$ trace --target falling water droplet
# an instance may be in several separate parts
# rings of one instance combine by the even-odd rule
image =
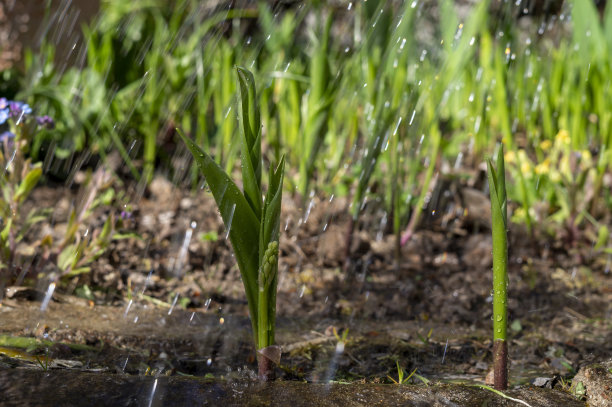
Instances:
[[[168,315],[171,315],[176,304],[179,296],[179,294],[176,294],[174,298],[170,308],[168,312]]]
[[[40,310],[44,312],[47,308],[55,290],[56,286],[55,282],[53,282],[49,284],[49,285],[42,303],[40,309]]]
[[[155,379],[151,392],[149,401],[148,406],[150,407],[153,405],[154,397],[154,396],[156,389],[158,381],[158,379]]]
[[[130,299],[128,303],[124,312],[124,317],[126,317],[132,305],[133,301],[133,299]]]
[[[229,237],[231,229],[233,218],[236,206],[236,204],[233,204],[231,209],[226,227],[226,232],[225,239],[226,241]]]
[[[444,364],[445,358],[445,356],[447,352],[448,345],[449,339],[447,338],[444,350],[442,361],[441,363]]]

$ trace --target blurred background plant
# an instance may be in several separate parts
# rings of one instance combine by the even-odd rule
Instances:
[[[92,175],[88,175],[83,179],[80,203],[70,210],[67,228],[58,239],[54,231],[37,228],[37,223],[53,218],[53,209],[35,207],[26,212],[24,203],[43,175],[43,162],[32,158],[29,153],[35,138],[42,133],[52,133],[56,123],[50,116],[35,116],[27,103],[0,98],[0,168],[4,169],[0,177],[0,188],[2,195],[0,202],[0,287],[8,283],[20,285],[27,278],[57,280],[89,272],[89,264],[103,253],[112,239],[135,235],[119,235],[115,228],[122,225],[112,212],[108,214],[100,227],[96,228],[92,218],[93,211],[103,205],[111,206],[115,198],[111,174],[101,167]]]
[[[33,137],[40,125],[44,127],[53,127],[53,121],[47,116],[37,118],[32,115],[32,110],[29,105],[21,102],[0,98],[0,141],[2,145],[0,151],[0,165],[3,170],[3,174],[0,178],[0,187],[2,191],[2,198],[0,202],[0,224],[2,228],[0,234],[0,269],[9,274],[15,274],[15,256],[19,255],[18,249],[27,229],[41,219],[39,212],[35,209],[26,215],[21,213],[20,207],[42,175],[42,162],[33,163],[27,155]]]
[[[148,183],[156,169],[170,175],[173,180],[197,186],[197,170],[189,171],[187,151],[174,138],[174,127],[178,125],[229,172],[237,167],[236,84],[231,75],[233,65],[242,65],[254,72],[260,96],[265,158],[275,162],[286,150],[288,187],[300,196],[305,214],[314,195],[347,196],[353,223],[347,234],[349,244],[354,230],[373,227],[396,235],[397,254],[419,226],[455,210],[455,203],[442,201],[436,192],[446,183],[463,182],[484,190],[482,159],[501,140],[504,144],[509,175],[508,186],[512,222],[525,228],[533,236],[563,233],[571,243],[585,239],[603,249],[608,246],[606,225],[610,220],[612,178],[609,171],[612,117],[608,81],[612,64],[612,7],[589,1],[566,1],[564,7],[537,8],[538,2],[479,2],[467,12],[449,0],[428,1],[306,2],[293,6],[282,3],[236,3],[233,7],[183,0],[171,4],[162,0],[134,1],[104,0],[98,19],[83,27],[87,47],[77,55],[74,68],[58,67],[52,43],[44,43],[39,53],[27,52],[18,97],[59,119],[55,131],[37,134],[32,141],[32,154],[54,150],[58,158],[93,160],[118,150],[132,176]],[[359,224],[363,211],[379,214],[379,224]],[[534,20],[532,25],[519,24],[526,17]]]

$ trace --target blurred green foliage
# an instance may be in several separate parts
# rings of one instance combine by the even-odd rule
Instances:
[[[88,40],[85,66],[60,73],[53,64],[53,48],[47,44],[39,55],[28,54],[21,96],[56,117],[59,125],[52,137],[60,155],[86,148],[102,156],[117,148],[134,175],[149,181],[157,164],[170,161],[177,147],[173,130],[178,125],[230,172],[234,168],[238,152],[236,98],[237,84],[231,73],[235,64],[247,67],[257,78],[264,138],[264,156],[275,161],[286,151],[287,168],[298,169],[287,174],[288,186],[306,202],[312,190],[353,197],[351,213],[356,220],[374,189],[391,215],[396,236],[405,227],[404,241],[409,238],[429,204],[432,190],[441,173],[462,176],[463,162],[478,163],[501,140],[504,144],[509,175],[508,198],[520,207],[510,217],[532,231],[536,223],[545,227],[574,229],[589,224],[600,230],[612,203],[608,180],[612,132],[612,88],[608,85],[612,72],[612,5],[600,16],[591,1],[570,1],[563,21],[535,21],[532,28],[518,28],[516,17],[506,13],[503,18],[489,12],[490,1],[479,2],[467,17],[457,13],[452,0],[438,0],[439,26],[423,16],[427,11],[423,2],[370,0],[335,9],[325,2],[314,2],[283,11],[263,2],[231,9],[209,8],[195,0],[182,0],[172,3],[160,0],[135,1],[105,0],[98,20],[83,29]],[[553,42],[544,34],[546,30],[558,30]],[[187,170],[183,165],[172,169],[180,175]],[[196,186],[197,170],[190,173]]]

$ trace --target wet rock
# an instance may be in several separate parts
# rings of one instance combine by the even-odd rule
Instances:
[[[367,233],[362,231],[358,233],[355,233],[351,247],[351,253],[355,256],[359,257],[365,255],[370,249],[370,239]]]
[[[487,234],[477,234],[469,236],[464,249],[464,253],[462,257],[463,262],[469,267],[481,268],[486,267],[490,267],[492,263],[492,243],[491,236]]]
[[[5,291],[6,298],[16,300],[24,300],[33,301],[44,297],[44,292],[28,287],[15,286],[11,286],[6,288],[6,293]]]
[[[149,189],[151,193],[154,197],[160,198],[164,200],[172,196],[174,188],[173,184],[169,181],[163,177],[157,175],[150,184]]]
[[[600,364],[594,364],[581,368],[572,381],[572,393],[578,397],[582,397],[586,396],[586,400],[589,406],[596,407],[607,407],[612,406],[612,359]]]
[[[473,188],[463,188],[461,192],[463,203],[466,210],[466,220],[471,224],[483,226],[490,228],[491,217],[491,213],[489,197],[481,191]]]
[[[322,259],[324,265],[332,266],[336,266],[340,264],[344,261],[343,257],[345,240],[346,230],[338,225],[331,225],[327,231],[320,236],[317,245],[317,256]]]
[[[558,380],[557,377],[539,377],[532,380],[531,384],[536,387],[552,389]]]

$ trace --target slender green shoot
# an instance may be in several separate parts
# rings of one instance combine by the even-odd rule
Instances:
[[[394,383],[398,385],[401,385],[405,383],[416,373],[417,369],[418,368],[414,368],[412,371],[408,376],[404,377],[405,373],[404,369],[399,365],[399,361],[396,361],[396,365],[398,374],[398,380],[396,380],[389,375],[387,375],[387,379],[388,378]]]
[[[505,181],[505,172],[503,147],[499,147],[496,169],[489,158],[488,163],[488,178],[490,191],[492,224],[493,258],[493,303],[494,357],[494,385],[497,390],[505,390],[507,386],[507,289],[508,276],[507,269],[508,258],[507,235],[507,203]]]

